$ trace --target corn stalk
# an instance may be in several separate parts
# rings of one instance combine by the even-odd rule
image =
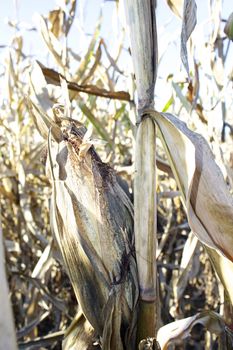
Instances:
[[[157,302],[156,285],[156,188],[155,184],[156,174],[156,134],[155,123],[146,115],[142,118],[143,111],[147,108],[152,108],[154,104],[154,90],[157,68],[157,39],[155,9],[155,1],[151,0],[142,1],[138,0],[125,0],[125,8],[130,37],[131,50],[136,80],[138,99],[138,117],[137,115],[138,126],[136,139],[134,193],[134,201],[135,209],[134,213],[136,257],[137,261],[140,292],[139,303],[139,310],[137,336],[138,341],[147,337],[156,337]]]
[[[1,340],[0,349],[10,349],[15,350],[17,349],[14,323],[10,300],[9,296],[9,292],[6,273],[5,270],[5,259],[3,241],[1,222],[1,209],[0,212],[0,281],[1,285],[0,292],[0,301],[1,305],[0,322],[0,328]]]

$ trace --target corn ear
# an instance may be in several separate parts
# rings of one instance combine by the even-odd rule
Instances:
[[[102,339],[102,348],[107,350],[114,349],[124,349],[133,348],[135,339],[138,292],[137,269],[133,249],[134,243],[133,220],[133,210],[132,205],[128,197],[119,185],[112,169],[101,161],[93,147],[89,148],[85,154],[79,152],[83,146],[82,142],[86,131],[84,127],[78,127],[73,123],[66,122],[61,128],[63,135],[63,139],[60,143],[52,139],[52,128],[49,134],[47,167],[51,177],[53,187],[51,205],[51,226],[59,246],[78,301],[86,318]]]

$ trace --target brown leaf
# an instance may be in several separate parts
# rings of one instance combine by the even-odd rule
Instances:
[[[81,92],[97,96],[108,98],[121,100],[126,101],[130,101],[130,97],[129,93],[122,91],[110,91],[103,89],[100,88],[94,85],[80,85],[76,83],[69,81],[66,80],[67,82],[68,89],[73,90],[71,91]],[[60,85],[60,76],[64,79],[66,78],[65,77],[57,72],[55,70],[44,67],[41,63],[38,62],[41,68],[46,79],[47,83],[51,83],[55,85]]]

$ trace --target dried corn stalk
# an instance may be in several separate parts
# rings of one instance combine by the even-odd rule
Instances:
[[[157,35],[155,10],[156,0],[137,1],[133,0],[125,0],[124,2],[126,15],[129,28],[130,40],[132,56],[135,74],[138,97],[138,120],[139,126],[137,130],[135,158],[135,171],[134,194],[135,213],[134,217],[135,223],[135,242],[140,293],[137,342],[144,338],[155,337],[157,325],[158,301],[156,287],[156,189],[155,183],[156,175],[156,127],[148,114],[142,121],[141,116],[145,108],[149,108],[154,106],[154,89],[157,72]]]
[[[1,337],[0,349],[10,349],[15,350],[17,349],[15,332],[12,312],[10,300],[9,296],[9,292],[6,273],[5,270],[5,260],[3,243],[2,234],[1,219],[0,215],[0,280],[1,284],[0,295],[1,310],[0,317],[0,339]],[[0,212],[1,215],[1,209]]]

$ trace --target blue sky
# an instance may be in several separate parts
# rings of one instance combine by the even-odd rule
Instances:
[[[94,30],[101,6],[102,4],[103,18],[103,22],[101,35],[105,39],[110,53],[114,46],[114,27],[117,23],[113,20],[116,15],[114,1],[90,0],[78,0],[77,5],[76,20],[69,36],[69,44],[75,52],[82,54],[88,45],[90,38],[80,34],[80,27],[83,27],[85,33],[92,34]],[[162,80],[166,79],[167,71],[174,73],[180,70],[181,64],[179,42],[179,35],[181,28],[181,21],[171,11],[167,5],[165,0],[158,0],[157,13],[157,20],[159,47],[161,52],[163,45],[170,36],[174,34],[174,40],[169,46],[165,46],[165,52],[159,68],[159,77],[157,85],[157,91],[158,95],[162,87]],[[59,4],[59,0],[9,0],[0,2],[0,45],[8,45],[14,35],[14,29],[7,24],[8,19],[12,21],[16,19],[21,22],[21,27],[35,27],[34,16],[36,12],[45,15]],[[32,54],[35,58],[40,60],[46,64],[47,49],[42,39],[36,31],[28,31],[22,28],[22,33],[24,41],[24,51],[26,55]],[[198,26],[207,21],[208,15],[208,0],[197,0],[198,14]],[[223,0],[223,17],[226,19],[233,10],[233,0]],[[0,65],[4,58],[4,50],[0,50]]]
[[[13,20],[17,19],[29,26],[35,26],[33,19],[36,12],[46,15],[51,10],[55,8],[59,4],[59,0],[9,0],[0,2],[0,45],[9,44],[10,41],[15,31],[7,25],[7,19]],[[111,44],[112,32],[112,18],[115,6],[112,1],[92,0],[78,0],[77,20],[81,21],[85,31],[86,32],[91,34],[94,29],[96,21],[98,17],[101,5],[102,3],[103,15],[103,21],[102,34],[110,46]],[[165,0],[158,0],[157,15],[158,28],[162,31],[162,27],[166,24],[166,30],[170,33],[179,29],[181,25],[180,20],[175,16],[173,14],[168,7]],[[34,32],[29,32],[25,31],[24,34],[25,44],[25,48],[28,52],[41,53],[41,49],[45,48],[42,43],[42,40],[38,38],[38,34]],[[204,22],[208,15],[208,0],[197,0],[198,12],[198,23]],[[232,0],[223,0],[223,17],[227,17],[233,10],[233,4]],[[72,29],[72,42],[70,43],[72,47],[80,49],[77,38],[77,27]]]

